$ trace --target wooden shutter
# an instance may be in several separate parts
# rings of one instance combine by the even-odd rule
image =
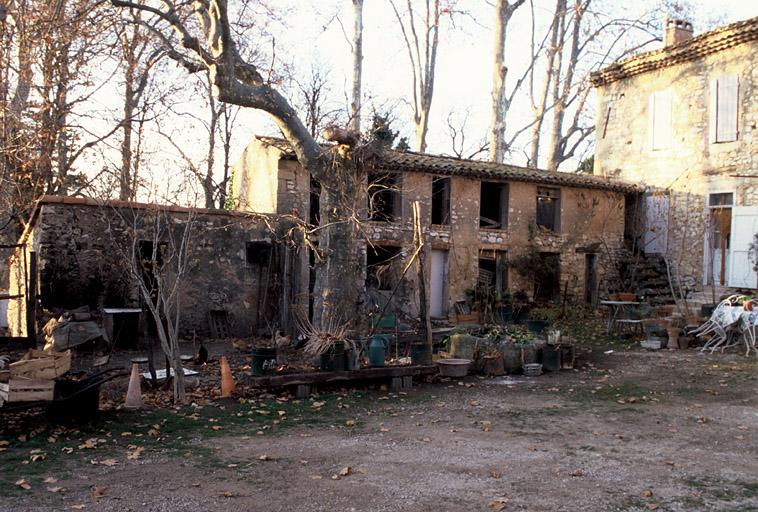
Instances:
[[[656,93],[651,93],[649,97],[648,106],[648,147],[652,149],[656,149],[655,142],[655,103]]]
[[[726,75],[718,78],[717,117],[717,129],[716,140],[719,142],[737,141],[738,89],[738,79],[736,75]]]
[[[749,256],[749,249],[754,235],[758,230],[758,207],[733,207],[730,246],[730,263],[728,271],[728,283],[729,287],[749,288],[756,289],[757,279]]]
[[[713,143],[717,142],[718,106],[718,89],[719,81],[713,78],[710,82],[709,121],[709,142]]]

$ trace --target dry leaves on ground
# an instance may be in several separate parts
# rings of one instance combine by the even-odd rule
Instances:
[[[492,511],[496,512],[504,510],[507,508],[507,499],[503,498],[497,498],[489,503],[489,507]]]
[[[28,481],[22,478],[22,479],[17,480],[15,483],[16,486],[25,490],[27,490],[31,489],[31,486]]]

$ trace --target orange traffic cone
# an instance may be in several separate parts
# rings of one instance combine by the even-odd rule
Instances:
[[[227,398],[231,396],[235,389],[235,382],[226,356],[222,356],[220,360],[221,376],[221,398]]]
[[[127,409],[138,409],[142,407],[141,388],[139,370],[139,365],[133,362],[129,383],[124,407]]]

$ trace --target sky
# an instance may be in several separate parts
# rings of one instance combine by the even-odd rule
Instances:
[[[492,32],[494,8],[489,0],[458,0],[456,8],[467,13],[453,17],[454,27],[447,19],[441,31],[434,96],[430,119],[427,152],[439,154],[452,154],[452,146],[447,124],[449,118],[459,127],[465,118],[466,146],[472,149],[479,146],[486,136],[489,122],[492,75]],[[332,107],[346,109],[352,69],[350,47],[342,27],[349,32],[352,26],[352,9],[350,0],[266,0],[288,14],[279,22],[272,23],[269,29],[275,38],[277,64],[285,64],[296,77],[305,78],[313,66],[328,70],[331,89],[329,99]],[[372,105],[382,110],[392,110],[396,119],[392,127],[413,140],[412,116],[408,101],[411,96],[411,78],[408,58],[396,20],[387,0],[364,0],[364,58],[363,62],[364,128]],[[722,24],[758,16],[758,0],[693,0],[695,34]],[[203,129],[192,117],[205,117],[201,108],[191,95],[186,104],[176,108],[190,114],[172,120],[172,126],[163,125],[163,130],[171,132],[175,143],[183,148],[187,155],[201,163],[205,156],[206,136]],[[509,70],[509,88],[527,62],[530,20],[527,2],[512,19],[507,44],[506,59]],[[267,114],[244,108],[240,113],[232,146],[232,162],[237,159],[254,134],[279,135]],[[162,136],[148,137],[145,149],[156,169],[172,169],[183,161],[170,146],[161,142]],[[661,0],[595,0],[595,4],[615,5],[617,11],[625,17],[636,18],[653,9]],[[521,95],[514,105],[510,120],[512,127],[524,126],[531,118],[531,106],[527,96]],[[555,0],[534,0],[537,21],[547,27]],[[560,170],[572,170],[582,158],[592,154],[591,144],[574,160],[566,163]],[[525,152],[516,149],[506,158],[509,163],[526,164]],[[103,104],[113,101],[113,89],[103,88]],[[185,80],[184,72],[178,69],[172,76],[177,80]],[[594,101],[588,101],[589,116],[594,116]],[[154,181],[162,186],[167,178],[158,176]],[[660,43],[655,43],[646,49],[660,48]],[[153,163],[163,159],[164,164]]]
[[[447,23],[442,31],[430,125],[428,151],[432,153],[450,153],[452,148],[447,126],[448,116],[459,123],[467,116],[466,135],[472,147],[486,136],[489,120],[491,82],[492,24],[493,7],[483,0],[459,0],[458,8],[469,12],[471,16],[457,16],[454,29]],[[340,24],[331,20],[336,12],[346,31],[352,28],[352,10],[347,0],[296,1],[293,14],[288,17],[289,28],[281,34],[278,46],[287,48],[295,70],[304,74],[313,63],[329,68],[333,86],[333,96],[336,104],[342,106],[351,80],[350,48]],[[393,109],[397,117],[396,126],[412,140],[411,111],[407,102],[411,95],[409,62],[394,16],[386,0],[364,0],[364,93],[372,97],[369,101]],[[698,18],[693,20],[696,34],[720,24],[758,16],[758,0],[701,0],[691,2]],[[525,7],[514,16],[508,42],[508,62],[511,78],[517,76],[516,70],[525,65],[528,49],[523,46],[529,39],[529,16]],[[271,132],[271,127],[264,115],[248,112],[243,115],[247,124],[252,130]],[[537,17],[547,24],[553,1],[535,0]],[[531,110],[528,105],[515,105],[514,127],[527,123]],[[655,1],[620,2],[631,6],[624,11],[640,13],[652,7]],[[523,154],[511,154],[514,163],[523,163]],[[648,49],[660,47],[659,42]]]

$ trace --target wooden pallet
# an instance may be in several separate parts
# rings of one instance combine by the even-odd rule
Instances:
[[[6,382],[0,382],[0,402],[10,402],[52,401],[54,397],[54,391],[55,381],[44,379],[31,379],[20,377],[12,377]]]
[[[319,372],[297,373],[272,376],[256,377],[250,380],[251,387],[259,388],[276,388],[303,385],[347,383],[365,380],[395,378],[399,377],[429,375],[437,373],[437,366],[424,366],[415,365],[411,366],[390,366],[338,372]]]
[[[47,379],[52,380],[62,376],[70,370],[71,366],[71,351],[61,352],[48,352],[31,349],[19,360],[9,365],[10,375],[11,378],[22,378],[36,380],[43,380]]]

